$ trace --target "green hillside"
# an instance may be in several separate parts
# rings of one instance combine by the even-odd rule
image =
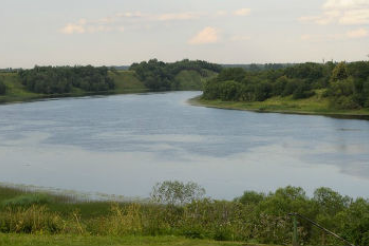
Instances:
[[[136,77],[135,72],[131,71],[117,71],[113,72],[109,72],[109,76],[113,79],[115,83],[115,87],[114,92],[119,93],[124,93],[135,92],[146,91],[148,90],[146,86]]]

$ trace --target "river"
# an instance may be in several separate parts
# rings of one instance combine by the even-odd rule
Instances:
[[[369,120],[338,119],[321,116],[294,115],[226,110],[192,106],[186,101],[202,92],[171,92],[169,93],[156,93],[52,99],[0,106],[0,182],[15,184],[22,184],[88,192],[97,192],[135,197],[148,197],[154,183],[166,180],[194,181],[204,187],[209,197],[221,199],[232,199],[247,190],[267,192],[289,185],[300,186],[306,190],[308,195],[312,195],[314,189],[322,186],[329,187],[345,195],[369,197]]]

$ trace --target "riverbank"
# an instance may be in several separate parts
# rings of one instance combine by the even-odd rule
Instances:
[[[202,98],[202,95],[188,100],[189,103],[194,106],[202,106],[212,108],[235,110],[254,111],[252,112],[269,113],[296,114],[307,115],[320,115],[341,118],[348,118],[369,119],[369,109],[341,110],[334,110],[329,107],[329,98],[322,98],[315,96],[305,99],[300,99],[296,100],[291,97],[273,97],[261,102],[237,102],[233,101],[211,100],[206,100]]]

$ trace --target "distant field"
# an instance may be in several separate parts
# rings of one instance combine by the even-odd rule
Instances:
[[[363,116],[369,116],[369,109],[347,110],[335,110],[329,107],[329,98],[323,98],[318,94],[314,96],[306,99],[293,99],[292,96],[284,97],[273,97],[261,102],[258,101],[254,102],[239,102],[216,100],[205,100],[199,97],[189,101],[194,104],[210,107],[228,109],[245,110],[261,112],[293,113],[298,114],[308,114],[331,115]]]

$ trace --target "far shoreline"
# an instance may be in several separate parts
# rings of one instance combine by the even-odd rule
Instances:
[[[343,112],[339,112],[331,110],[327,110],[326,112],[312,111],[299,110],[279,109],[274,109],[270,107],[266,106],[260,107],[260,102],[238,102],[230,101],[212,100],[208,100],[202,99],[202,95],[192,98],[187,101],[190,105],[194,106],[211,108],[229,110],[247,111],[251,112],[260,113],[272,113],[285,114],[302,115],[319,116],[323,116],[341,119],[348,119],[369,120],[369,112],[357,113],[351,113],[347,110]],[[277,106],[283,106],[282,104]]]

